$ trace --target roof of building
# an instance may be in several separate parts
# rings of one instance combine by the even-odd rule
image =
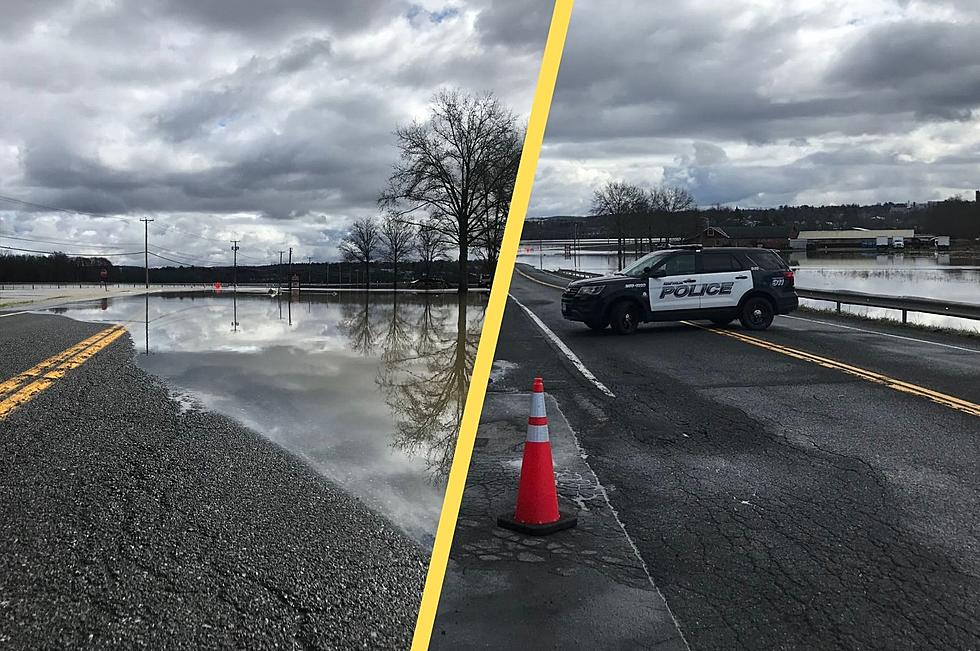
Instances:
[[[808,231],[800,231],[798,239],[816,240],[827,239],[871,239],[879,237],[915,237],[914,229],[882,229],[862,230],[852,229],[850,230],[830,230]]]

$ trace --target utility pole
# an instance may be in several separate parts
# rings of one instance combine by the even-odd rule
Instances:
[[[237,290],[237,251],[241,248],[237,245],[241,240],[231,240],[232,244],[233,244],[232,249],[234,253],[233,272],[233,286],[236,292]]]
[[[145,218],[138,220],[144,223],[145,236],[144,241],[144,249],[145,275],[145,288],[149,289],[148,255],[148,223],[154,221],[153,219]]]
[[[283,254],[286,252],[281,250],[279,252],[279,266],[277,271],[278,281],[278,292],[281,293],[281,282],[283,259]]]
[[[291,296],[292,290],[292,247],[289,247],[288,252],[288,285],[290,294]]]
[[[308,283],[312,284],[312,256],[307,256],[308,262]]]

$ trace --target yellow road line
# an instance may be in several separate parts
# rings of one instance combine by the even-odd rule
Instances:
[[[832,359],[763,340],[746,334],[724,329],[711,328],[684,320],[685,324],[732,338],[762,348],[849,374],[873,383],[880,384],[901,392],[922,397],[947,407],[975,416],[980,416],[980,405],[969,401],[875,372]]]
[[[527,210],[572,8],[573,0],[555,0],[554,8],[526,130],[522,152],[493,282],[484,317],[484,323],[450,471],[412,644],[412,651],[424,651],[428,648],[444,579],[466,478],[471,458],[515,261],[522,228]]]
[[[64,352],[72,351],[75,353],[63,358],[64,353],[58,355],[41,364],[45,364],[56,358],[62,358],[60,362],[49,364],[39,377],[23,386],[4,399],[0,403],[0,420],[4,419],[7,415],[20,406],[30,401],[71,370],[81,365],[97,353],[123,335],[126,331],[122,327],[116,326],[103,331],[84,347],[78,349],[79,343]]]
[[[41,375],[49,369],[57,365],[121,327],[117,325],[101,331],[49,358],[12,378],[0,383],[0,400],[23,384]]]

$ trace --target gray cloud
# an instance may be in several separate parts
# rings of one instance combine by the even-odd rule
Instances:
[[[141,238],[140,215],[153,215],[158,244],[192,259],[224,261],[229,236],[244,237],[242,254],[277,259],[279,249],[290,246],[321,259],[336,258],[336,242],[352,219],[377,212],[375,201],[397,156],[392,131],[423,113],[429,97],[445,84],[494,91],[519,114],[529,110],[549,13],[532,11],[518,24],[520,37],[502,28],[493,15],[522,16],[519,2],[374,0],[367,2],[300,0],[274,4],[233,0],[155,0],[112,3],[15,3],[10,10],[19,27],[0,41],[0,91],[5,99],[0,121],[0,194],[79,211],[110,214],[110,219],[22,210],[0,203],[0,233],[39,239],[76,239],[86,250]]]
[[[980,51],[972,44],[980,24],[980,5],[972,1],[804,0],[753,2],[742,0],[729,3],[617,3],[615,7],[577,4],[568,38],[530,214],[581,212],[587,206],[592,185],[616,177],[650,185],[666,181],[687,185],[702,204],[739,203],[744,205],[851,200],[925,200],[968,190],[980,182],[977,128],[980,116]],[[955,155],[958,162],[940,163],[941,157]]]

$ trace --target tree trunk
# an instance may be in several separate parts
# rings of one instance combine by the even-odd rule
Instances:
[[[365,286],[366,290],[370,290],[370,261],[366,259],[365,264]]]
[[[466,293],[468,290],[468,243],[464,241],[460,243],[460,250],[458,266],[458,272],[459,276],[458,289],[458,293]]]

